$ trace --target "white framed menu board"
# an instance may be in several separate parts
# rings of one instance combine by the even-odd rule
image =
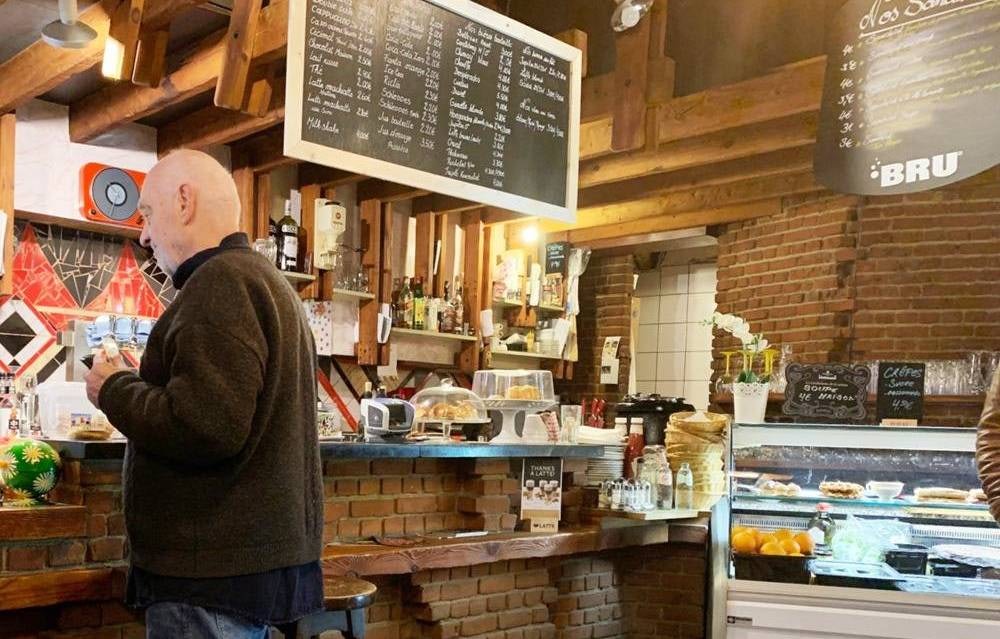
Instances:
[[[289,3],[284,153],[291,157],[528,214],[572,222],[576,217],[582,53],[577,49],[467,0],[303,0]]]

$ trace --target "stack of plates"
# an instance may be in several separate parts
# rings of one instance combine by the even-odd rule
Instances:
[[[625,445],[605,445],[604,450],[604,456],[601,458],[589,459],[586,473],[587,485],[592,486],[598,485],[605,481],[613,481],[623,477]]]

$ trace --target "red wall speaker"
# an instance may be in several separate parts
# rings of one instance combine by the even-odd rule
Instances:
[[[97,163],[87,163],[81,169],[80,179],[81,197],[81,213],[86,219],[98,222],[141,229],[142,223],[138,209],[139,195],[146,173],[113,167]]]

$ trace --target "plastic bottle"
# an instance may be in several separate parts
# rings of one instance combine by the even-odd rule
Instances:
[[[689,510],[693,509],[693,474],[688,463],[684,462],[678,471],[676,479],[675,500],[676,508],[680,510]]]
[[[825,502],[821,502],[816,505],[816,511],[808,525],[808,533],[818,551],[830,549],[836,529],[836,524],[829,513],[831,507],[829,503]]]

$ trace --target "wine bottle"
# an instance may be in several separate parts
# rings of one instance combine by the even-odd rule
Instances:
[[[279,233],[281,240],[279,254],[279,266],[282,271],[296,271],[298,267],[299,239],[299,225],[291,215],[291,201],[286,199],[284,215],[278,223]]]
[[[413,315],[412,328],[416,330],[424,330],[426,327],[426,299],[424,295],[422,278],[418,277],[415,280],[413,296]]]

